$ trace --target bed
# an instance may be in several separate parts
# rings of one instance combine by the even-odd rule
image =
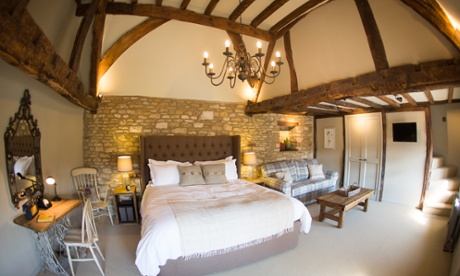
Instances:
[[[141,239],[138,245],[136,255],[136,264],[142,275],[202,275],[224,270],[254,262],[296,247],[300,233],[308,233],[311,223],[311,217],[304,205],[297,200],[247,181],[240,179],[240,136],[142,136],[140,141],[141,147],[140,161],[143,196],[141,207],[142,222]],[[183,164],[197,164],[196,161],[220,160],[219,164],[225,163],[225,173],[228,179],[225,183],[214,185],[177,185],[160,185],[159,174],[154,174],[156,169],[152,166],[152,160],[166,164],[161,173],[167,172],[170,160]],[[271,209],[276,210],[269,216],[257,213],[255,220],[262,220],[255,231],[264,232],[265,237],[239,244],[229,244],[239,239],[249,239],[253,233],[242,235],[238,231],[245,227],[229,227],[224,224],[234,220],[221,213],[213,217],[220,221],[219,226],[211,225],[201,217],[193,217],[191,225],[185,223],[190,216],[189,209],[199,209],[196,201],[211,205],[228,201],[233,203],[226,205],[227,210],[235,211],[236,206],[251,204],[251,212],[245,211],[237,214],[248,214],[238,216],[248,220],[254,219],[253,211],[265,204],[252,196],[271,200]],[[218,233],[226,233],[219,236],[211,232],[204,235],[211,240],[216,240],[216,244],[204,242],[190,241],[195,232],[213,228]],[[210,209],[206,205],[206,216],[214,215],[212,210],[225,208]],[[229,164],[234,164],[234,171],[235,177],[228,172]],[[285,211],[290,216],[280,216],[278,212]],[[279,222],[283,220],[290,220],[290,227],[286,228],[286,221]],[[204,243],[206,247],[205,253],[200,251]],[[202,166],[200,168],[214,168],[217,166]],[[272,217],[283,217],[276,220],[272,223]],[[178,211],[184,208],[185,216]],[[235,202],[244,202],[244,204],[232,204]],[[155,184],[150,184],[153,177]],[[273,231],[268,236],[266,231]],[[255,225],[259,223],[245,223]],[[176,167],[180,170],[185,167]]]

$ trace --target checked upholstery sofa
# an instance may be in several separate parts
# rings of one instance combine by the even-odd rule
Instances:
[[[282,192],[300,200],[306,205],[315,202],[316,202],[316,197],[337,190],[338,171],[331,171],[323,172],[322,164],[318,164],[317,159],[304,159],[302,160],[285,160],[268,163],[261,165],[262,180],[263,180],[265,186]]]

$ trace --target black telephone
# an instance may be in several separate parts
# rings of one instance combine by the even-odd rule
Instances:
[[[42,196],[39,196],[37,199],[37,205],[39,209],[45,209],[43,210],[49,209],[52,205],[52,204],[49,200]]]

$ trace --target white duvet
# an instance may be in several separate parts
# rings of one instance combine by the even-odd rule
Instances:
[[[267,189],[255,184],[239,179],[233,180],[226,184],[216,185],[200,185],[183,187],[178,185],[157,186],[147,185],[146,189],[143,196],[141,207],[142,220],[141,239],[137,247],[136,260],[136,264],[139,270],[142,275],[157,275],[160,271],[159,267],[165,264],[168,259],[176,259],[184,255],[181,248],[181,242],[178,225],[176,221],[175,216],[168,202],[171,199],[180,200],[220,198],[255,193],[261,189]],[[309,232],[312,219],[306,207],[298,200],[285,195],[292,202],[294,210],[294,220],[301,220],[301,232],[307,233]]]

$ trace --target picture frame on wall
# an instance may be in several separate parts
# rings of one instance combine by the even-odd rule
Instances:
[[[325,128],[324,131],[324,148],[327,149],[335,149],[335,128]]]

